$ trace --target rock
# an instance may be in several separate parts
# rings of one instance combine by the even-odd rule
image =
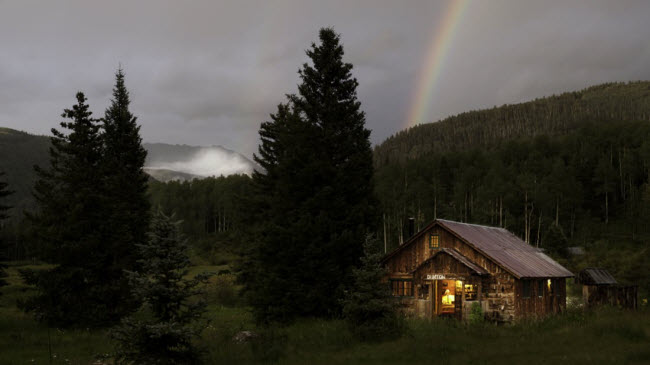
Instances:
[[[242,344],[246,343],[255,338],[259,336],[257,333],[250,331],[241,331],[239,332],[233,336],[233,342],[237,344]]]

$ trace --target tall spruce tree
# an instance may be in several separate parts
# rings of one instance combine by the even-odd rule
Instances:
[[[129,285],[123,270],[133,270],[136,266],[138,251],[136,245],[145,243],[147,229],[149,222],[150,203],[147,194],[148,178],[143,169],[147,153],[143,147],[136,118],[129,110],[130,102],[129,93],[126,88],[122,69],[118,69],[111,104],[106,111],[103,121],[103,160],[102,167],[105,171],[104,192],[106,199],[106,225],[110,227],[106,250],[112,256],[110,266],[106,267],[107,282],[113,284],[113,294],[106,299],[119,315],[124,315],[137,305],[131,298]]]
[[[298,94],[289,96],[289,102],[280,106],[269,122],[263,123],[260,129],[261,143],[256,161],[265,169],[264,173],[255,173],[253,178],[257,192],[256,219],[259,245],[252,248],[250,265],[246,265],[244,276],[256,318],[261,321],[289,321],[297,316],[323,316],[339,314],[344,288],[351,283],[351,270],[359,261],[366,232],[374,228],[374,199],[372,185],[372,155],[369,139],[370,132],[364,126],[365,118],[356,95],[357,80],[351,76],[352,65],[343,61],[343,47],[337,34],[330,27],[320,30],[320,45],[313,44],[307,52],[312,64],[305,64],[299,72],[302,82],[298,87]]]
[[[68,119],[60,124],[68,133],[52,129],[50,156],[50,167],[46,169],[35,167],[39,178],[34,187],[34,195],[37,205],[37,212],[29,214],[41,251],[41,255],[47,262],[57,265],[52,269],[35,272],[25,272],[24,276],[29,283],[36,285],[37,294],[23,303],[24,308],[35,312],[42,321],[59,326],[92,326],[115,320],[115,310],[106,299],[112,296],[111,282],[107,281],[105,268],[111,265],[112,256],[105,246],[110,229],[105,218],[106,198],[103,194],[102,145],[98,120],[93,118],[84,94],[80,92],[76,94],[77,104],[70,109],[66,109],[61,116]]]

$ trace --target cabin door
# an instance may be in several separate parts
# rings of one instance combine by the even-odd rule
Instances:
[[[463,295],[462,288],[462,281],[450,280],[438,280],[435,285],[436,289],[435,301],[435,314],[439,316],[448,317],[455,317],[461,320],[462,308],[462,299]]]

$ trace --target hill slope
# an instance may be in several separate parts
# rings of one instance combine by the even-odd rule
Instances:
[[[48,137],[28,134],[28,133],[7,128],[0,127],[0,170],[6,173],[3,177],[9,185],[9,189],[15,192],[7,198],[7,203],[15,208],[8,213],[15,216],[15,212],[20,212],[30,207],[32,203],[31,190],[36,177],[33,167],[35,165],[46,166],[49,160],[48,153],[48,149],[50,145],[50,141]]]
[[[585,122],[636,121],[650,121],[650,81],[639,82],[602,84],[579,91],[538,99],[520,104],[506,105],[489,109],[462,113],[434,123],[422,124],[399,132],[376,147],[374,151],[375,162],[378,167],[394,162],[402,162],[435,152],[461,151],[470,147],[491,147],[505,141],[527,136],[546,135],[560,135],[577,128]]]

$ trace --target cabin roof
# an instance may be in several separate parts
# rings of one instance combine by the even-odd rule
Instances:
[[[419,265],[413,272],[417,271],[421,267],[433,259],[440,254],[444,253],[449,255],[467,267],[477,275],[487,275],[490,273],[480,266],[471,261],[470,259],[463,255],[454,248],[442,248],[439,250],[426,260]]]
[[[440,219],[436,219],[384,258],[384,262],[404,248],[410,245],[434,226],[439,225],[469,245],[473,247],[498,265],[518,278],[574,277],[572,273],[551,258],[532,246],[526,243],[512,233],[503,228],[464,223]]]
[[[616,285],[617,283],[614,277],[606,270],[602,268],[586,268],[580,272],[578,276],[578,280],[581,284],[586,285]]]

